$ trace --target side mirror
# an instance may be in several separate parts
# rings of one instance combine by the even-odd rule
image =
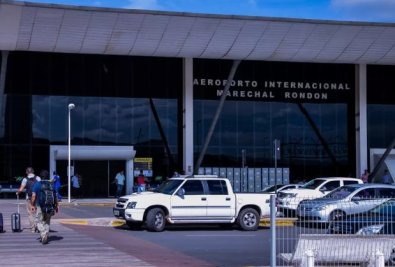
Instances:
[[[183,188],[181,188],[177,191],[177,195],[181,197],[183,197],[185,194],[185,189]]]

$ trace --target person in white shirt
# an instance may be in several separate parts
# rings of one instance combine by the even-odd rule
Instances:
[[[122,170],[116,174],[115,181],[117,188],[115,196],[117,198],[121,196],[123,192],[123,190],[125,183],[125,178],[124,171]]]
[[[33,233],[37,232],[37,216],[36,212],[34,212],[33,213],[31,204],[32,190],[33,186],[37,181],[41,181],[40,177],[35,175],[34,173],[34,169],[31,167],[27,167],[26,170],[26,176],[22,181],[20,186],[17,192],[15,193],[18,195],[26,189],[25,196],[26,194],[26,207],[28,215],[29,224],[31,229],[32,234]]]

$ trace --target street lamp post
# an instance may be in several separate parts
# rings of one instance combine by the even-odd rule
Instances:
[[[70,204],[71,200],[71,118],[70,113],[71,115],[71,110],[75,108],[75,105],[72,103],[71,102],[68,106],[68,168],[67,172],[68,178],[68,201]]]

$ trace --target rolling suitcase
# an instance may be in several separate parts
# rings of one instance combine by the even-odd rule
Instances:
[[[3,217],[1,212],[0,215],[0,233],[2,233],[4,229],[3,228]]]
[[[18,209],[17,213],[13,213],[11,216],[11,223],[12,231],[15,232],[20,232],[21,230],[20,212],[19,211],[19,195],[17,195],[17,203]]]

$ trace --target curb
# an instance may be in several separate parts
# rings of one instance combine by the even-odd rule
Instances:
[[[90,202],[85,203],[73,202],[70,203],[66,202],[59,202],[60,206],[91,206],[98,206],[109,207],[113,207],[114,205],[114,203],[88,203]]]
[[[285,227],[290,226],[294,226],[294,224],[297,219],[295,218],[276,218],[276,225],[277,227],[281,226]],[[263,218],[265,219],[261,219],[260,222],[259,226],[266,227],[270,227],[271,225],[270,218]]]
[[[106,218],[94,218],[90,219],[61,219],[55,220],[58,222],[62,224],[77,225],[81,225],[98,226],[113,227],[117,227],[121,226],[125,224],[125,220]]]
[[[56,221],[62,224],[81,225],[97,226],[114,227],[119,227],[125,224],[125,220],[120,219],[104,218],[93,218],[89,219],[57,219]],[[277,227],[281,227],[294,226],[294,221],[295,223],[296,219],[290,218],[283,218],[279,219],[276,219],[276,225]],[[266,218],[268,219],[262,219],[260,222],[259,226],[262,227],[269,227],[271,226],[270,219]]]

